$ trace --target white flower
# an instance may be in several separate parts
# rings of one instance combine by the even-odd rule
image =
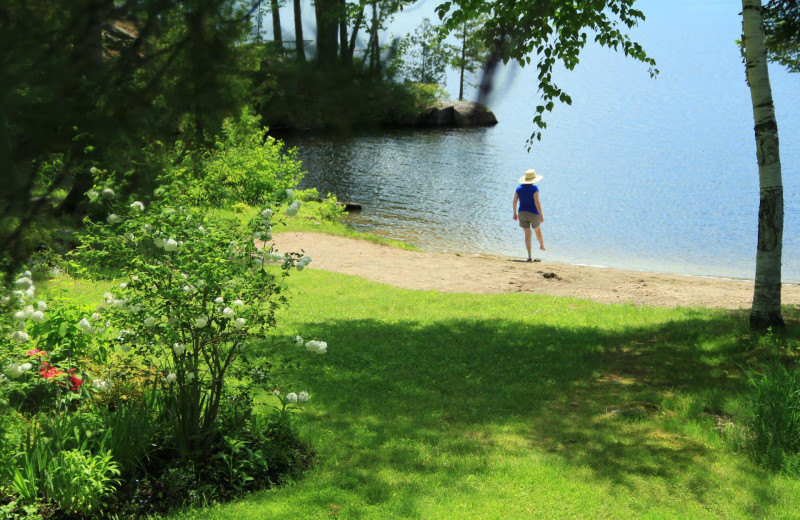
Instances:
[[[121,221],[121,217],[117,215],[112,213],[106,218],[106,221],[110,224],[115,224]]]
[[[292,202],[292,203],[286,210],[286,212],[285,212],[287,216],[296,216],[300,208],[300,201],[296,200]]]
[[[268,253],[268,256],[270,260],[276,262],[280,262],[284,261],[284,255],[276,251]]]
[[[113,294],[109,292],[105,292],[103,296],[105,302],[111,304],[114,300],[115,299]]]
[[[182,289],[186,294],[190,294],[189,295],[194,293],[196,289],[194,286],[190,285],[186,285],[182,287]]]
[[[136,201],[132,203],[131,202],[130,206],[132,209],[138,212],[143,212],[145,208],[143,203],[139,201]]]
[[[26,372],[30,371],[33,367],[32,363],[26,362],[22,364],[21,363],[20,368],[22,372]]]
[[[296,335],[295,342],[298,347],[299,347],[304,345],[304,341],[302,337],[298,335],[297,337]]]
[[[22,375],[23,372],[20,366],[13,363],[9,363],[4,369],[3,372],[9,379],[14,379]]]
[[[100,171],[99,169],[93,166],[89,169],[89,170],[92,175],[97,175]]]
[[[255,258],[253,261],[253,265],[255,269],[259,270],[262,269],[263,265],[263,259],[261,258]]]
[[[192,382],[190,381],[194,380],[195,376],[194,372],[189,372],[186,374],[186,378],[187,382]]]
[[[137,304],[132,304],[128,306],[128,310],[133,314],[137,314],[142,311],[141,305]]]
[[[177,375],[174,373],[169,373],[166,377],[167,382],[170,383],[174,383],[177,379]]]
[[[120,282],[119,287],[122,289],[126,289],[127,287],[127,283],[123,283],[125,282],[121,283]]]
[[[217,304],[221,304],[224,303],[224,299],[222,297],[218,297],[213,301]]]
[[[36,310],[32,313],[30,317],[32,321],[36,322],[40,322],[44,320],[44,313],[41,311]]]
[[[39,301],[37,304],[37,308],[42,311],[46,310],[47,306],[46,302],[42,301]]]
[[[31,298],[33,297],[35,293],[35,289],[33,285],[31,285],[24,293],[25,298]]]
[[[292,392],[287,394],[285,400],[289,403],[296,403],[298,400],[298,396],[296,393]]]
[[[91,315],[91,317],[92,319],[98,321],[102,319],[102,315],[96,312]]]
[[[132,275],[131,278],[131,280],[135,282],[139,280],[139,279],[138,275]]]
[[[273,213],[271,209],[269,207],[261,212],[261,216],[265,219],[270,219],[273,215]]]
[[[148,316],[144,321],[144,325],[149,328],[151,328],[155,325],[156,321],[156,318],[152,316]]]
[[[195,327],[198,328],[203,328],[207,325],[208,319],[206,316],[202,316],[196,319],[195,320]]]
[[[303,402],[308,401],[309,399],[309,395],[307,391],[301,391],[298,395],[298,401]]]
[[[201,279],[197,281],[197,285],[201,287],[205,286],[206,285],[206,281],[203,279]]]
[[[156,237],[154,240],[154,245],[158,248],[163,248],[165,245],[165,240],[161,237]]]
[[[327,343],[323,341],[312,340],[305,343],[305,346],[307,350],[318,353],[319,354],[323,354],[327,352]]]
[[[307,266],[312,260],[312,258],[310,256],[306,255],[304,256],[298,260],[298,264],[303,264],[301,265]]]
[[[164,244],[164,250],[168,252],[172,252],[177,250],[178,248],[178,242],[173,239],[169,238]]]
[[[29,340],[29,336],[27,333],[20,330],[18,330],[11,334],[11,339],[20,344],[27,342]]]
[[[239,306],[243,306],[244,304],[244,302],[242,300],[238,299],[234,301],[233,300],[233,305]]]
[[[286,195],[288,199],[292,199],[293,197],[293,190],[291,189],[286,189]]]
[[[203,234],[205,234],[206,230],[205,229],[201,224],[198,228],[198,231]]]
[[[227,318],[233,318],[235,314],[233,310],[229,307],[225,307],[222,312],[222,315]]]
[[[245,319],[240,317],[241,318],[237,318],[234,322],[234,326],[236,329],[240,329],[244,327],[246,322],[246,320]]]
[[[177,356],[181,356],[184,352],[186,350],[186,346],[183,344],[179,343],[175,343],[172,348],[173,348],[173,350]]]
[[[87,335],[91,335],[95,333],[95,328],[91,324],[86,318],[82,318],[78,323],[77,326],[83,333]]]
[[[97,190],[92,189],[87,192],[87,196],[91,199],[89,200],[93,200],[100,196],[99,192],[95,191]]]
[[[26,276],[22,276],[15,281],[14,284],[17,289],[24,291],[31,287],[33,284],[31,278]]]
[[[97,389],[101,391],[106,391],[108,388],[108,383],[105,381],[101,379],[94,379],[92,382],[92,386]]]
[[[115,197],[115,193],[113,189],[109,188],[104,188],[101,193],[102,197],[106,199],[111,199]]]
[[[25,312],[21,310],[16,312],[15,312],[13,317],[14,317],[15,320],[23,320],[27,319],[27,316]]]

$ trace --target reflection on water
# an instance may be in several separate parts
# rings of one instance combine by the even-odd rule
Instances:
[[[518,177],[530,166],[545,176],[540,186],[545,221],[542,228],[548,250],[540,255],[546,260],[665,272],[753,278],[757,236],[758,180],[750,99],[735,41],[741,29],[738,11],[724,2],[709,1],[687,19],[681,11],[695,8],[691,1],[677,0],[680,8],[645,1],[649,18],[636,36],[659,61],[660,77],[651,81],[643,66],[605,49],[587,48],[577,69],[559,77],[559,85],[572,95],[573,105],[558,107],[550,117],[543,141],[527,153],[524,140],[530,135],[535,93],[529,92],[535,70],[522,70],[503,98],[490,101],[500,123],[494,128],[429,131],[386,131],[339,140],[317,135],[280,136],[296,147],[308,173],[303,184],[364,205],[364,210],[349,217],[351,224],[363,230],[412,243],[424,249],[481,252],[520,257],[525,254],[521,232],[512,218],[511,204]],[[770,69],[779,126],[786,206],[783,263],[784,281],[800,281],[800,77],[776,67]],[[674,39],[674,26],[682,26],[682,39]]]

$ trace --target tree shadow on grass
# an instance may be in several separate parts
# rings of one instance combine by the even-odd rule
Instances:
[[[304,329],[310,336],[323,337],[333,346],[324,363],[303,367],[291,377],[313,389],[323,414],[309,420],[322,421],[341,438],[339,488],[357,490],[367,503],[379,503],[390,499],[397,483],[382,480],[369,468],[384,467],[406,475],[435,475],[440,485],[451,485],[463,475],[479,475],[488,469],[483,456],[492,450],[538,450],[577,468],[590,468],[593,477],[633,491],[645,478],[656,477],[668,485],[687,485],[696,500],[702,501],[715,485],[713,447],[678,432],[661,430],[651,418],[658,415],[661,400],[676,392],[696,398],[700,412],[718,410],[722,398],[745,387],[740,368],[748,356],[730,330],[742,327],[741,317],[721,314],[714,319],[696,317],[654,326],[611,331],[590,327],[555,327],[514,320],[492,321],[447,319],[428,324],[371,320],[347,320],[310,324]],[[760,478],[750,478],[741,484],[755,501],[765,504],[769,484]],[[443,458],[436,455],[444,450],[460,458],[455,467],[443,467]],[[489,427],[503,425],[509,437],[501,439]],[[404,493],[415,493],[414,477],[403,483]],[[746,471],[759,471],[744,464]]]

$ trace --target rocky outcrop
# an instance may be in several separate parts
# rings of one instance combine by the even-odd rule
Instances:
[[[430,127],[457,127],[490,126],[497,124],[497,120],[495,116],[488,108],[481,104],[469,101],[450,101],[446,102],[439,102],[425,110],[417,119],[417,126]]]

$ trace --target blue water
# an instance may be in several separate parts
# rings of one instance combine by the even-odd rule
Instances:
[[[531,121],[538,98],[534,89],[536,70],[507,67],[489,104],[500,122],[494,128],[421,132],[395,131],[356,136],[343,140],[314,136],[289,139],[298,148],[308,174],[303,184],[365,205],[365,210],[349,219],[355,227],[418,245],[424,249],[491,253],[519,257],[525,255],[522,233],[512,219],[511,203],[517,178],[531,166],[545,177],[539,185],[545,221],[542,227],[547,251],[536,255],[545,260],[661,272],[753,278],[757,238],[758,178],[750,97],[739,50],[734,42],[741,34],[740,2],[732,0],[649,0],[636,2],[648,19],[630,33],[657,60],[660,76],[651,80],[645,65],[598,46],[587,46],[575,71],[558,71],[554,80],[572,96],[572,105],[555,106],[542,140],[527,153],[526,140],[533,130]],[[800,282],[800,76],[771,65],[770,72],[779,130],[786,207],[783,252],[783,280]],[[455,73],[449,79],[448,90],[458,92]]]

